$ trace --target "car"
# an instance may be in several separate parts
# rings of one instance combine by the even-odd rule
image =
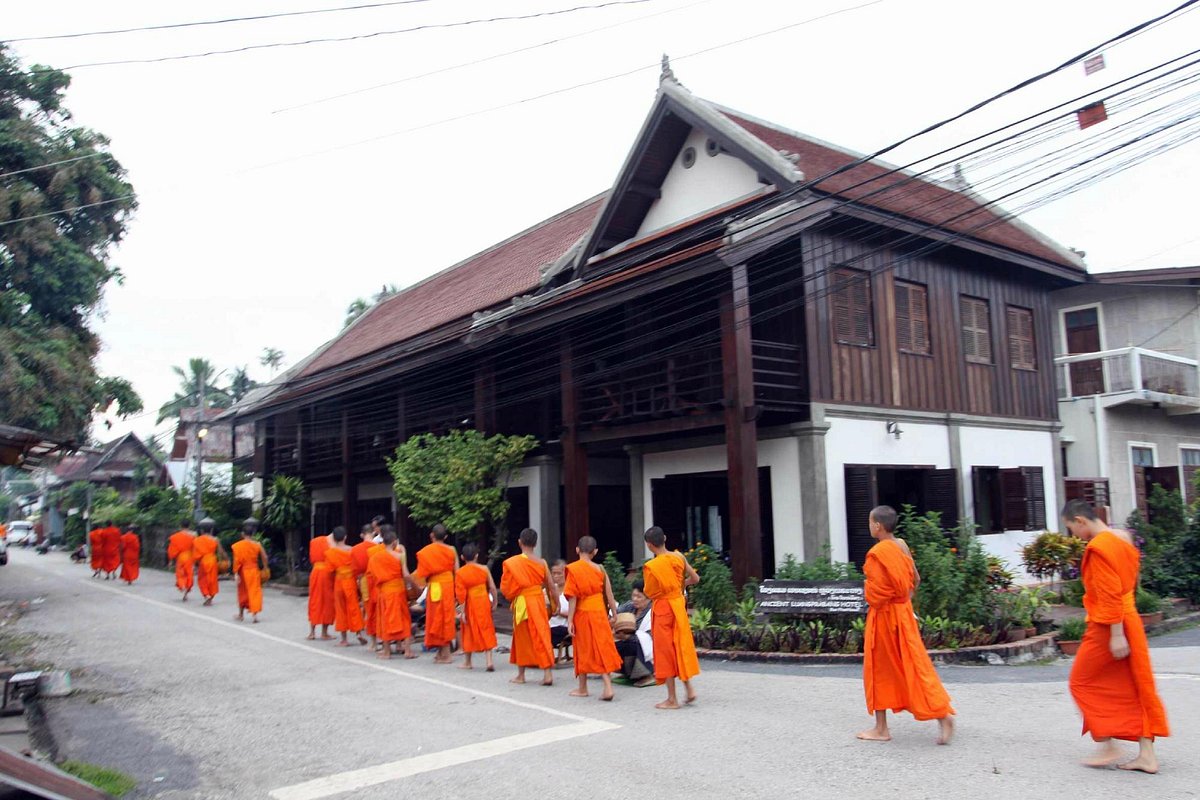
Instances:
[[[7,547],[7,538],[0,538],[0,566],[6,565],[8,560]]]
[[[10,546],[22,545],[27,547],[34,542],[35,536],[32,523],[27,520],[18,520],[9,523],[7,527],[7,544]]]

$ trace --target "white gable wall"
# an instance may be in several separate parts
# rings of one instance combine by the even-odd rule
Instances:
[[[756,171],[734,156],[721,151],[715,156],[709,156],[705,145],[709,137],[704,131],[693,128],[676,158],[661,187],[661,196],[653,202],[635,238],[670,226],[701,213],[757,192],[761,188]],[[695,150],[695,163],[689,168],[683,167],[683,152],[690,147]]]

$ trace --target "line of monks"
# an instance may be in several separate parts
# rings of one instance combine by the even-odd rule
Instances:
[[[525,528],[518,537],[521,553],[505,560],[498,589],[481,559],[477,544],[464,544],[461,555],[449,544],[447,528],[436,524],[429,534],[430,543],[416,553],[416,570],[409,571],[407,554],[391,525],[365,526],[360,543],[348,546],[344,527],[310,541],[309,639],[332,640],[330,625],[340,636],[337,646],[350,647],[349,634],[354,633],[361,645],[369,642],[380,658],[390,659],[395,652],[414,659],[411,602],[424,593],[424,646],[435,653],[434,663],[452,663],[455,643],[460,643],[464,658],[460,668],[473,669],[473,655],[484,654],[487,672],[494,671],[493,652],[497,645],[493,614],[501,595],[509,601],[514,619],[509,661],[518,668],[512,683],[525,684],[527,668],[543,670],[542,686],[553,685],[554,654],[549,625],[551,610],[559,606],[559,596],[546,562],[536,555],[538,533]],[[681,553],[666,551],[664,531],[654,526],[644,534],[647,546],[655,555],[644,567],[646,595],[651,599],[656,681],[666,684],[668,697],[656,707],[677,710],[676,678],[683,682],[688,704],[697,700],[691,680],[699,671],[683,590],[700,579]],[[601,701],[613,699],[611,675],[623,665],[612,634],[617,607],[607,573],[595,560],[598,548],[594,537],[581,537],[577,547],[578,560],[568,566],[563,594],[568,600],[568,627],[572,636],[577,686],[569,695],[588,697],[587,676],[600,675],[604,685]]]
[[[1101,746],[1096,755],[1084,761],[1085,765],[1155,773],[1160,768],[1154,748],[1156,738],[1170,735],[1166,715],[1155,685],[1146,635],[1134,603],[1141,557],[1128,532],[1110,529],[1097,515],[1094,508],[1082,500],[1070,500],[1060,515],[1069,532],[1088,543],[1080,567],[1088,626],[1073,664],[1069,680],[1070,692],[1083,717],[1083,731]],[[864,566],[866,599],[869,606],[864,636],[864,687],[868,714],[875,714],[875,726],[858,734],[858,739],[882,742],[891,741],[886,712],[908,711],[918,720],[937,720],[939,728],[938,744],[948,744],[954,732],[954,710],[921,639],[911,600],[921,579],[907,544],[893,534],[899,517],[893,508],[881,505],[870,512],[869,528],[877,543],[869,550]],[[1140,750],[1134,759],[1118,764],[1124,756],[1113,740],[1137,742]]]
[[[199,534],[183,527],[168,538],[167,560],[174,563],[177,589],[185,603],[194,587],[198,588],[205,606],[211,606],[219,591],[219,574],[231,570],[235,577],[237,588],[238,613],[234,618],[241,621],[248,610],[252,616],[252,622],[257,623],[263,604],[262,583],[270,578],[267,554],[259,541],[254,538],[260,524],[252,517],[242,523],[242,540],[232,543],[229,554],[214,533],[216,523],[207,517],[198,524]]]
[[[91,566],[93,570],[92,578],[103,576],[105,580],[116,579],[123,580],[130,585],[139,578],[141,543],[135,525],[130,525],[124,534],[119,527],[106,520],[99,527],[89,531],[88,538]],[[120,569],[119,579],[117,573]]]

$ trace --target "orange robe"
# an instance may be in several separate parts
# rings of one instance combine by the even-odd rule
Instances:
[[[326,553],[331,548],[327,535],[310,539],[309,558],[312,567],[309,577],[308,618],[311,626],[334,624],[336,617],[336,611],[334,597],[334,574],[332,566],[326,561]]]
[[[367,549],[367,560],[368,568],[364,578],[366,585],[366,598],[364,604],[364,619],[368,636],[378,636],[377,623],[379,615],[379,595],[377,582],[369,567],[371,559],[378,553],[386,552],[386,547],[380,543],[373,543],[371,547]],[[407,600],[407,585],[405,591],[405,610],[408,615],[411,624],[411,613],[408,609]]]
[[[262,590],[259,553],[263,550],[257,541],[243,539],[231,544],[233,574],[241,576],[238,585],[238,597],[239,609],[247,610],[256,615],[262,608]]]
[[[462,629],[462,650],[467,653],[492,651],[497,645],[493,614],[493,604],[488,592],[488,572],[486,568],[476,563],[468,563],[457,570],[455,580],[455,592],[458,603],[463,606],[464,614]]]
[[[425,604],[425,646],[435,648],[451,644],[456,637],[454,572],[458,555],[453,547],[434,541],[417,552],[416,576],[426,580],[428,589]]]
[[[645,593],[652,601],[652,623],[651,632],[653,644],[655,679],[660,684],[674,676],[686,681],[699,674],[700,670],[683,593],[683,583],[686,572],[683,555],[675,553],[665,553],[647,561],[643,568]]]
[[[335,629],[340,632],[357,632],[362,630],[364,626],[360,609],[358,585],[355,579],[351,553],[349,549],[344,550],[331,546],[325,553],[325,560],[333,569],[335,578],[333,591],[335,610]]]
[[[411,635],[411,620],[402,565],[383,545],[374,547],[368,561],[368,570],[377,598],[377,607],[372,615],[375,620],[376,633],[379,638],[386,642],[407,640]]]
[[[129,531],[122,536],[122,563],[120,579],[132,582],[138,579],[140,571],[140,539],[136,533]]]
[[[218,594],[218,540],[213,536],[206,534],[201,534],[196,537],[193,543],[193,556],[197,565],[197,578],[198,588],[202,596],[210,599]]]
[[[519,666],[533,666],[548,670],[553,666],[554,658],[549,628],[549,618],[546,598],[543,590],[546,573],[545,563],[520,554],[504,561],[500,591],[512,604],[514,626],[510,654],[510,663]]]
[[[923,643],[911,602],[916,578],[914,561],[895,540],[882,540],[870,549],[864,565],[866,600],[869,606],[864,635],[864,660],[863,677],[868,714],[881,710],[908,711],[918,720],[939,719],[955,713]]]
[[[176,569],[176,586],[182,591],[190,591],[194,582],[194,570],[193,547],[195,536],[192,532],[185,530],[180,530],[170,536],[168,542],[168,560],[174,560]]]
[[[621,669],[623,661],[616,649],[610,622],[606,594],[606,573],[596,565],[581,559],[568,565],[566,569],[566,581],[563,592],[565,596],[576,600],[574,619],[573,649],[576,675],[612,673]]]
[[[101,564],[101,570],[107,573],[116,572],[121,566],[121,533],[118,527],[111,526],[100,530]]]
[[[352,563],[359,590],[359,597],[362,607],[362,611],[365,629],[369,635],[374,635],[374,629],[370,617],[369,587],[367,571],[371,550],[377,545],[369,539],[365,539],[351,547]]]
[[[1135,547],[1107,529],[1093,538],[1086,547],[1081,566],[1081,575],[1085,589],[1084,602],[1088,623],[1071,671],[1069,682],[1070,691],[1083,717],[1083,731],[1098,739],[1109,737],[1131,741],[1169,736],[1169,728],[1164,708],[1156,690],[1144,627],[1135,607],[1134,599],[1138,578],[1140,555]],[[1126,659],[1114,660],[1109,649],[1110,625],[1122,623],[1130,651]]]
[[[89,531],[88,538],[90,553],[90,563],[93,570],[101,570],[102,564],[102,533],[103,529],[98,528]]]

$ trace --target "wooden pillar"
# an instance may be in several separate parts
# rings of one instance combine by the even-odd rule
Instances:
[[[350,436],[349,414],[348,410],[343,410],[341,421],[342,469],[342,525],[348,533],[355,530],[355,511],[357,504],[357,483],[352,468],[352,450]]]
[[[745,264],[732,267],[732,287],[721,296],[720,313],[725,432],[731,532],[732,577],[739,586],[750,577],[762,578],[764,572],[757,458],[757,409],[754,404],[754,391],[748,279]]]
[[[478,365],[475,371],[474,394],[474,416],[475,428],[486,436],[491,436],[497,432],[495,403],[496,399],[494,370],[490,362]]]
[[[296,473],[303,476],[306,462],[306,451],[304,434],[305,430],[304,420],[306,413],[306,409],[300,409],[297,413],[295,457],[294,458]]]
[[[397,391],[397,444],[403,444],[407,438],[407,421],[406,398],[404,391],[401,389]]]
[[[587,450],[578,440],[579,399],[572,359],[572,347],[568,337],[564,336],[561,343],[560,356],[561,361],[560,382],[561,386],[563,430],[562,438],[563,458],[562,466],[565,501],[565,526],[564,557],[571,558],[580,537],[589,535],[588,480]]]

